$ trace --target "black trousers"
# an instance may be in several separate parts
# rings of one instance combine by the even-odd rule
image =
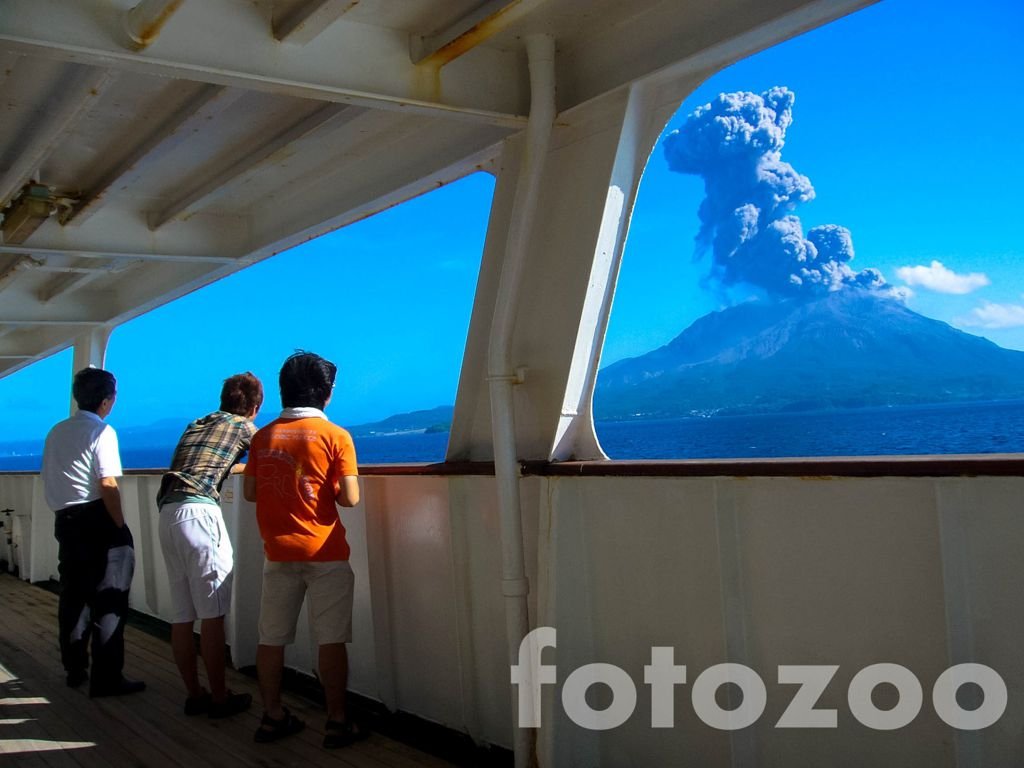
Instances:
[[[69,672],[88,669],[88,650],[90,639],[92,643],[92,686],[114,684],[121,679],[124,660],[123,632],[135,559],[132,536],[127,526],[116,528],[101,499],[56,512],[55,535],[59,544],[59,571],[61,588],[58,611],[59,637],[63,667]]]

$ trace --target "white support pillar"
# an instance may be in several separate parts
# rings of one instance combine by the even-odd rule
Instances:
[[[637,85],[630,88],[621,118],[611,171],[605,190],[602,213],[596,234],[593,257],[560,415],[549,458],[553,460],[582,460],[606,458],[597,438],[593,421],[592,400],[626,236],[642,173],[655,142],[669,116],[658,111],[653,96],[655,89]]]
[[[537,213],[530,236],[511,349],[513,366],[527,368],[525,382],[515,387],[518,459],[587,459],[604,457],[594,435],[590,404],[622,249],[642,170],[661,129],[679,101],[666,99],[663,89],[633,86],[567,115],[560,115],[545,163]],[[505,141],[466,350],[449,447],[448,460],[489,460],[492,456],[486,371],[487,345],[511,215],[519,173],[522,136]]]
[[[72,368],[72,376],[79,371],[87,367],[103,368],[110,335],[113,329],[106,326],[99,326],[85,331],[75,339]],[[78,407],[71,397],[70,413],[74,414]]]

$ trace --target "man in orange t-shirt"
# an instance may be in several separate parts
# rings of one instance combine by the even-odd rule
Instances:
[[[280,372],[281,401],[284,408],[279,418],[258,431],[252,438],[244,485],[245,498],[256,503],[257,521],[264,544],[265,558],[259,626],[257,665],[264,715],[254,740],[266,743],[301,731],[305,724],[281,705],[281,683],[285,646],[294,641],[297,619],[304,597],[308,597],[314,635],[319,647],[319,676],[324,687],[327,712],[324,747],[342,747],[366,735],[366,731],[345,715],[345,696],[348,668],[346,643],[350,641],[354,577],[348,562],[350,551],[336,505],[351,507],[359,503],[356,453],[349,432],[329,422],[323,411],[332,395],[337,366],[313,353],[298,352],[287,359]]]

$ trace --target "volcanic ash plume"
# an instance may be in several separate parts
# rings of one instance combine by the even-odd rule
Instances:
[[[741,283],[757,286],[777,297],[811,297],[853,286],[870,289],[883,288],[885,281],[876,269],[854,272],[848,264],[855,257],[850,230],[834,224],[815,227],[804,234],[799,218],[790,213],[798,203],[813,200],[815,192],[809,179],[780,158],[786,132],[792,121],[793,92],[777,86],[760,95],[748,92],[721,94],[712,102],[694,110],[682,128],[670,134],[664,145],[670,170],[703,177],[707,194],[699,209],[701,228],[696,240],[698,253],[712,252],[712,275],[726,285]]]

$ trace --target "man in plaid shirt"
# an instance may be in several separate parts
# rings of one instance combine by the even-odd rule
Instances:
[[[225,682],[225,642],[224,617],[230,605],[233,552],[219,505],[220,489],[227,475],[245,468],[239,461],[246,453],[256,429],[252,421],[263,402],[262,383],[249,372],[227,378],[222,388],[220,409],[189,424],[179,441],[169,470],[163,477],[157,499],[160,510],[159,535],[169,578],[172,602],[172,652],[188,692],[184,710],[186,715],[206,714],[212,718],[223,718],[246,710],[251,704],[251,695],[229,692]],[[201,619],[200,646],[210,688],[209,692],[199,684],[196,652],[192,632],[195,619]]]

